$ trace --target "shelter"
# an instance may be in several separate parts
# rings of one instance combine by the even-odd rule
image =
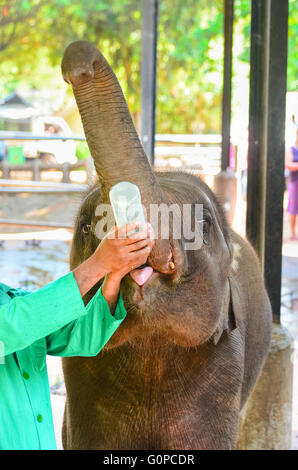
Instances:
[[[28,101],[24,99],[15,91],[8,96],[0,102],[0,130],[26,132],[31,130],[31,125],[32,119],[36,112],[35,108]]]

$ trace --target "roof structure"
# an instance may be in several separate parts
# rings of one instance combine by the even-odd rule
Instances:
[[[36,113],[36,109],[16,91],[14,91],[0,102],[0,118],[4,119],[15,120],[22,120],[31,119]]]

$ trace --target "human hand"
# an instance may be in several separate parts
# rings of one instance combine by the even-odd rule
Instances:
[[[112,273],[114,278],[116,277],[120,279],[129,272],[145,263],[149,255],[154,243],[153,236],[153,230],[149,222],[141,231],[133,233],[128,236],[132,231],[139,227],[138,222],[132,222],[119,229],[115,226],[106,236],[102,241],[95,252],[92,256],[102,271],[106,274]]]

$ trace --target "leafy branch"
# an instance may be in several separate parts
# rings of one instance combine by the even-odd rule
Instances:
[[[39,10],[44,6],[49,4],[51,0],[44,0],[36,2],[23,1],[21,2],[17,0],[7,0],[0,2],[1,11],[0,22],[1,37],[0,42],[0,51],[3,51],[23,36],[24,32],[30,28],[30,20],[36,19]]]

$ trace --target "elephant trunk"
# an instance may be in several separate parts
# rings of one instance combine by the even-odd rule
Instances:
[[[62,65],[62,72],[64,80],[72,85],[75,97],[81,117],[88,145],[95,164],[96,171],[101,185],[102,197],[104,202],[108,202],[108,194],[111,187],[121,181],[128,181],[138,185],[142,197],[142,201],[148,212],[151,203],[158,204],[164,202],[161,189],[157,182],[136,131],[118,80],[106,60],[97,48],[87,41],[76,41],[68,46],[64,54]],[[169,262],[171,258],[171,250],[169,240],[163,240],[157,239],[150,257],[150,261],[153,267],[163,272],[170,271]]]

